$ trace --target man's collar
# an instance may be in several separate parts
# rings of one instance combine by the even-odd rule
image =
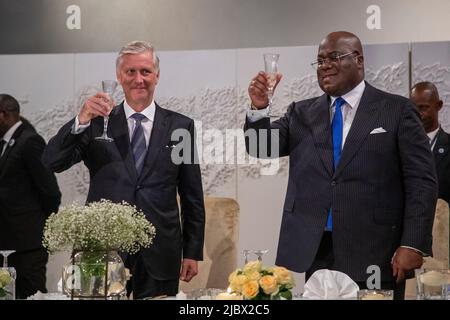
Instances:
[[[11,127],[8,130],[4,135],[2,139],[3,140],[7,143],[6,144],[10,141],[13,135],[17,129],[22,123],[22,121],[20,120],[17,122]]]
[[[149,106],[148,105],[145,109],[138,113],[144,114],[143,115],[148,119],[153,122],[154,121],[155,111],[156,108],[154,100],[153,99]],[[131,107],[126,101],[125,99],[124,101],[124,110],[126,118],[127,119],[129,119],[136,111],[133,109]]]
[[[351,108],[354,108],[359,102],[364,92],[366,85],[364,80],[363,80],[354,88],[352,90],[341,96]],[[338,97],[339,96],[330,96],[331,100],[331,106],[333,106],[334,102]]]

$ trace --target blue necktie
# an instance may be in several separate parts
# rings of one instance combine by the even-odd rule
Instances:
[[[343,137],[343,125],[342,106],[347,102],[342,98],[340,97],[335,100],[335,111],[331,126],[332,126],[333,155],[333,161],[334,171],[337,167],[338,166],[341,154],[342,141]],[[330,231],[332,230],[332,209],[330,208],[326,225],[325,230]]]
[[[131,116],[135,121],[135,127],[132,136],[131,141],[131,145],[132,149],[137,173],[140,175],[143,167],[146,151],[146,145],[144,133],[143,128],[141,123],[146,117],[139,113],[135,113]]]

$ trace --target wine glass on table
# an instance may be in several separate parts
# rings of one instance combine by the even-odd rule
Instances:
[[[253,252],[257,257],[258,261],[262,262],[263,258],[264,255],[270,251],[267,249],[260,249],[258,250],[254,250]]]

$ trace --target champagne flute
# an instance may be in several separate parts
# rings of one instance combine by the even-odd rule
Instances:
[[[117,86],[117,82],[114,80],[102,80],[102,90],[108,95],[110,100],[111,100],[114,92]],[[109,115],[103,117],[104,121],[104,127],[103,132],[101,136],[95,138],[96,140],[100,140],[108,142],[111,142],[115,140],[107,135]]]
[[[244,249],[242,252],[244,256],[244,264],[247,264],[248,262],[248,257],[251,252],[252,254],[252,251],[247,249]]]
[[[261,250],[254,250],[253,252],[257,257],[257,258],[261,263],[262,261],[262,257],[263,259],[264,254],[268,253],[270,251],[267,249],[263,249]]]
[[[278,72],[278,62],[280,54],[272,53],[265,53],[263,54],[264,60],[265,72],[267,77],[268,83],[268,97],[269,101],[268,112],[268,116],[270,116],[271,106],[272,108],[273,102],[273,97],[274,89],[276,82],[276,76]]]

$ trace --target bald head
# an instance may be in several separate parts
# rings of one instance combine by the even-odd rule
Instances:
[[[317,59],[322,62],[317,69],[317,73],[319,85],[324,92],[331,96],[341,96],[349,92],[364,80],[364,62],[363,51],[360,39],[352,33],[343,31],[329,33],[320,43]]]
[[[354,34],[350,32],[344,31],[336,31],[338,32],[333,32],[327,35],[322,41],[320,45],[321,45],[326,42],[337,42],[345,44],[346,47],[351,48],[351,51],[356,51],[360,54],[362,55],[363,53],[362,45],[360,39]]]
[[[438,115],[439,111],[442,107],[443,103],[439,98],[439,94],[437,88],[433,83],[429,82],[419,82],[412,87],[411,94],[411,99],[416,106],[420,114],[421,119],[426,132],[431,132],[435,130],[439,127]]]
[[[416,92],[421,91],[419,92],[427,91],[430,98],[430,99],[437,100],[437,101],[440,100],[439,97],[438,89],[437,88],[433,83],[426,81],[422,82],[420,82],[414,85],[412,89],[412,92]]]
[[[10,95],[6,94],[0,94],[0,138],[2,138],[7,131],[19,120],[20,107],[18,102],[15,98]]]

